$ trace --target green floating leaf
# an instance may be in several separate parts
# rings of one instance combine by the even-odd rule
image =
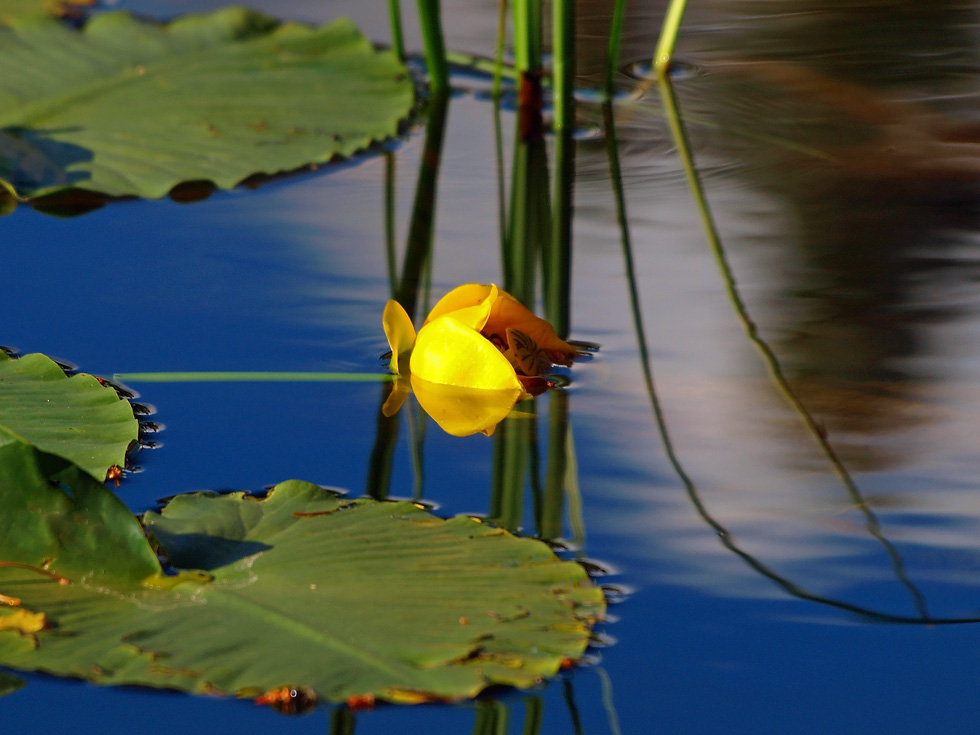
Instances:
[[[443,521],[411,503],[342,499],[309,483],[290,481],[275,487],[266,498],[198,493],[175,497],[161,513],[148,513],[143,522],[176,566],[207,571],[210,583],[190,574],[168,586],[145,582],[151,565],[141,564],[115,577],[83,575],[64,587],[22,569],[0,567],[0,589],[23,600],[24,608],[44,613],[52,627],[30,636],[0,632],[0,665],[84,678],[107,684],[129,684],[253,696],[285,686],[302,687],[329,701],[376,697],[396,701],[453,700],[473,696],[492,684],[527,687],[555,674],[564,661],[581,657],[588,643],[592,624],[604,613],[604,597],[578,564],[560,561],[543,542],[518,538],[465,517]],[[101,556],[81,548],[71,567],[101,569]],[[0,535],[0,559],[7,554],[6,536]],[[56,557],[52,570],[69,561]]]
[[[120,398],[113,388],[103,385],[93,376],[81,373],[68,377],[58,365],[43,355],[33,353],[13,360],[0,350],[0,425],[7,427],[44,452],[69,460],[102,481],[111,465],[124,466],[128,447],[138,439],[139,428],[130,403]],[[0,487],[0,500],[5,498],[5,487]]]
[[[16,18],[21,16],[43,14],[62,15],[80,13],[93,4],[95,0],[0,0],[0,24],[9,24]]]
[[[146,579],[159,574],[162,570],[137,521],[122,502],[102,483],[75,466],[39,451],[13,432],[0,426],[0,564],[13,562],[48,568],[53,572],[74,579],[111,579],[117,587],[124,583],[136,588]],[[32,582],[48,586],[53,583],[36,572],[31,572]],[[0,593],[12,595],[0,584]]]
[[[350,155],[374,142],[394,135],[414,103],[414,87],[404,65],[390,52],[377,52],[349,21],[342,19],[320,29],[284,22],[245,9],[229,8],[212,14],[188,16],[161,26],[120,11],[94,16],[80,32],[43,16],[16,19],[10,28],[0,28],[0,184],[18,196],[30,198],[74,188],[115,196],[133,195],[152,198],[166,195],[178,182],[207,181],[228,189],[255,173],[273,174]]]

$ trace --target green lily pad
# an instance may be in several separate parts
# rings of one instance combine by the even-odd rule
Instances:
[[[253,696],[285,686],[301,687],[328,701],[375,697],[397,701],[453,700],[473,696],[491,684],[527,687],[555,674],[565,660],[580,658],[589,642],[591,625],[604,613],[604,597],[579,564],[559,560],[544,543],[511,535],[468,518],[440,519],[412,503],[343,499],[307,482],[289,481],[274,488],[266,498],[198,493],[175,497],[161,513],[147,513],[143,523],[175,566],[206,571],[211,582],[198,574],[160,580],[143,559],[128,572],[103,570],[103,557],[89,547],[67,547],[49,568],[73,579],[66,587],[22,569],[0,567],[0,592],[23,599],[23,608],[45,614],[51,628],[32,634],[0,631],[0,665],[88,679],[102,684],[135,684],[192,691]],[[8,558],[8,538],[0,531],[0,559]],[[38,548],[33,564],[51,556],[48,548]],[[92,485],[85,492],[112,494],[105,488]],[[87,525],[97,528],[101,518],[93,514]],[[80,473],[72,482],[92,483]],[[116,531],[110,538],[131,538]],[[75,576],[61,570],[67,564]]]
[[[88,7],[94,4],[94,0],[0,0],[0,24],[9,24],[14,18],[26,15],[41,14],[64,15],[82,12]]]
[[[120,11],[96,15],[79,31],[47,17],[17,18],[0,35],[0,184],[19,197],[33,198],[74,188],[115,196],[161,197],[182,181],[207,181],[228,189],[255,173],[273,174],[350,155],[374,142],[394,135],[414,104],[414,87],[404,65],[390,52],[376,51],[348,19],[320,28],[279,21],[243,8],[229,8],[211,14],[186,16],[163,26]]]
[[[93,376],[81,373],[68,377],[58,365],[43,355],[33,353],[13,360],[0,350],[0,426],[5,426],[44,452],[62,457],[76,464],[97,479],[104,479],[111,465],[124,466],[128,447],[138,439],[139,428],[130,403],[120,398],[113,388],[103,385]],[[4,498],[4,488],[0,486],[0,499]]]

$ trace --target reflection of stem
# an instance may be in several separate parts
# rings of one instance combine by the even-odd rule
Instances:
[[[574,735],[583,735],[584,731],[582,725],[581,716],[575,701],[573,685],[570,678],[563,678],[563,693],[567,708],[568,707],[570,719],[572,723]]]
[[[393,464],[394,449],[397,442],[400,424],[398,414],[391,416],[385,416],[381,408],[388,399],[394,389],[394,382],[385,385],[382,389],[376,417],[376,431],[375,440],[368,463],[368,472],[365,491],[368,496],[378,500],[386,499],[388,495]]]
[[[384,191],[385,213],[385,241],[390,291],[393,295],[397,287],[397,273],[395,243],[396,238],[395,231],[395,159],[394,152],[385,152],[385,184]]]
[[[502,254],[507,253],[509,248],[508,239],[508,224],[506,208],[506,195],[505,168],[503,148],[503,137],[500,102],[497,98],[493,104],[494,133],[496,161],[499,242]]]
[[[529,696],[524,699],[525,707],[525,715],[522,732],[522,735],[539,735],[543,724],[544,708],[544,704],[541,696]]]
[[[613,687],[611,679],[608,673],[601,667],[596,667],[595,670],[601,681],[603,705],[606,711],[610,729],[611,735],[620,735],[621,731],[619,724],[618,716],[613,699]]]
[[[563,509],[568,465],[566,451],[568,447],[568,394],[563,391],[550,391],[549,396],[547,466],[543,499],[541,512],[537,519],[538,535],[546,539],[558,539],[563,533]]]
[[[331,712],[330,735],[354,735],[355,727],[355,714],[347,707],[338,707]]]
[[[510,530],[516,530],[521,527],[523,516],[523,496],[533,425],[530,419],[523,417],[512,417],[506,419],[499,424],[495,434],[494,451],[494,461],[490,507],[490,517],[493,522]],[[528,410],[533,411],[535,399],[531,399]]]
[[[425,261],[431,256],[433,237],[438,176],[441,160],[448,103],[448,97],[438,96],[431,99],[425,141],[421,156],[420,166],[412,212],[402,274],[396,298],[413,320],[415,315],[419,286]]]
[[[578,478],[578,468],[571,426],[568,426],[566,432],[566,445],[565,452],[566,470],[564,490],[568,508],[569,527],[572,535],[572,542],[580,559],[585,553],[585,530],[584,517]]]
[[[682,465],[676,453],[666,425],[665,417],[655,389],[652,370],[643,326],[632,256],[615,132],[611,106],[604,106],[607,145],[609,153],[611,176],[620,228],[635,331],[644,379],[655,420],[668,461],[683,485],[688,498],[701,518],[715,533],[723,546],[741,559],[751,568],[777,585],[792,596],[857,614],[882,622],[932,625],[980,622],[980,618],[959,618],[937,619],[921,615],[916,617],[890,615],[811,593],[780,575],[737,546],[731,533],[719,522],[711,516],[701,500],[697,487]]]
[[[446,96],[434,96],[430,103],[425,140],[423,147],[401,277],[397,290],[392,294],[413,318],[416,311],[420,281],[426,283],[432,248],[438,175],[443,145],[448,102]],[[383,414],[382,408],[393,390],[395,384],[389,383],[382,388],[377,416],[376,438],[369,460],[366,494],[379,500],[387,497],[390,485],[394,451],[400,425],[398,415],[388,417]],[[421,485],[421,447],[413,440],[413,462],[416,480],[415,495],[419,493]]]
[[[498,701],[492,700],[481,700],[476,703],[476,713],[473,731],[474,735],[505,735],[507,731],[508,710],[506,705]]]
[[[896,548],[882,535],[877,517],[863,498],[855,482],[827,438],[826,432],[816,421],[791,387],[774,352],[761,336],[738,292],[733,272],[724,251],[696,170],[672,86],[666,77],[661,77],[659,83],[661,94],[674,140],[683,163],[688,182],[702,218],[710,247],[723,277],[727,294],[748,337],[762,357],[771,378],[778,390],[798,415],[819,446],[844,486],[853,506],[864,515],[867,530],[884,548],[891,561],[895,575],[908,590],[914,605],[923,619],[929,618],[924,596],[907,576],[902,559]]]

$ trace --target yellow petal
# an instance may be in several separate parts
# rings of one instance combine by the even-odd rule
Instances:
[[[449,314],[477,331],[481,331],[488,318],[493,303],[496,299],[499,289],[493,284],[486,285],[478,284],[465,284],[454,289],[444,296],[432,309],[423,326],[440,317]]]
[[[412,375],[433,383],[488,390],[514,389],[521,390],[514,368],[499,350],[477,331],[451,316],[447,315],[439,317],[422,328],[417,337],[410,361]]]
[[[537,316],[508,293],[499,290],[493,303],[489,317],[481,331],[489,338],[494,335],[502,341],[505,340],[507,328],[518,330],[528,336],[553,362],[569,365],[577,353],[576,349],[558,337],[551,324]]]
[[[404,378],[399,377],[394,383],[391,393],[388,396],[382,407],[382,414],[386,417],[393,417],[400,409],[411,390],[410,385]]]
[[[389,300],[386,304],[382,317],[384,330],[392,353],[390,365],[393,372],[399,373],[399,365],[407,370],[408,366],[406,356],[412,351],[416,338],[416,333],[412,322],[404,308],[396,300]]]
[[[499,422],[506,418],[517,401],[524,395],[519,388],[487,390],[435,383],[423,379],[413,373],[411,377],[412,388],[420,405],[447,434],[461,437],[479,433],[491,435]]]

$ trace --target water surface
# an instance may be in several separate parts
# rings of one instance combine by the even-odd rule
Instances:
[[[642,320],[663,424],[658,425],[643,375],[610,184],[605,137],[578,144],[571,336],[603,345],[596,358],[574,368],[568,395],[585,534],[578,553],[604,563],[627,594],[601,632],[617,642],[595,651],[597,661],[540,690],[456,707],[387,707],[357,715],[357,733],[471,731],[491,714],[507,718],[506,732],[521,732],[526,712],[543,707],[542,733],[699,732],[888,733],[968,730],[980,714],[973,688],[980,669],[980,635],[974,619],[980,616],[980,504],[977,497],[980,363],[977,209],[977,7],[972,4],[744,2],[695,3],[678,47],[690,70],[676,81],[676,91],[737,293],[764,344],[750,340],[702,225],[654,88],[617,103],[616,115]],[[183,205],[165,201],[120,203],[77,219],[60,220],[20,208],[6,219],[5,344],[67,358],[93,374],[177,370],[376,371],[385,348],[379,315],[388,294],[383,215],[384,159],[372,154],[343,166]],[[251,491],[294,476],[362,494],[366,487],[380,395],[378,385],[296,384],[135,384],[166,428],[119,492],[136,512],[177,491],[228,488]],[[136,727],[192,732],[325,732],[329,711],[289,720],[248,703],[92,686],[33,675],[27,688],[3,700],[4,723],[23,732],[130,732]],[[481,96],[464,92],[451,102],[436,208],[433,297],[464,281],[500,281],[492,105]],[[429,425],[422,493],[444,515],[489,512],[493,441],[481,436],[455,440]],[[444,11],[452,46],[487,53],[492,44],[495,4],[448,4]],[[348,12],[379,42],[388,33],[380,5],[267,2],[265,10],[314,22]],[[407,226],[424,131],[419,127],[395,144],[399,233]],[[620,83],[634,89],[628,70],[651,50],[663,5],[633,7]],[[603,8],[582,10],[583,85],[595,80]],[[410,497],[416,489],[405,430],[396,447],[390,494]],[[119,5],[160,16],[218,6],[202,0],[177,4],[135,0]],[[583,128],[598,124],[598,110],[582,105]],[[513,117],[503,114],[508,152]],[[528,500],[524,526],[535,530]],[[538,401],[544,425],[550,400]]]

